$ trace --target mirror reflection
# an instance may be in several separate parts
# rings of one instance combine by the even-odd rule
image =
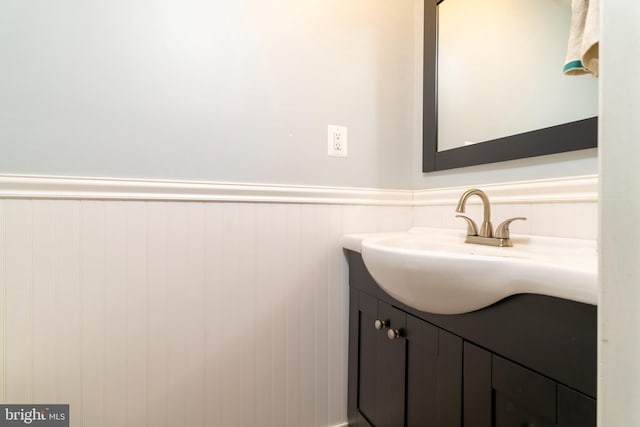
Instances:
[[[437,93],[437,149],[441,151],[598,116],[598,82],[591,76],[565,76],[562,69],[566,53],[571,17],[570,0],[444,0],[438,4]]]

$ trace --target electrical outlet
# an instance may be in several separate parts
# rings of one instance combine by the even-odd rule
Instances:
[[[347,127],[342,126],[328,125],[328,135],[327,139],[328,149],[328,155],[335,157],[347,157]]]

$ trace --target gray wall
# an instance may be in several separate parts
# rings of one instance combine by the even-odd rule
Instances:
[[[386,188],[429,188],[598,173],[595,150],[426,174],[421,174],[422,138],[422,0],[153,0],[115,0],[110,2],[63,0],[57,2],[4,0],[0,12],[0,173],[248,182]],[[326,128],[330,123],[349,127],[349,158],[329,158],[326,153]]]
[[[0,12],[0,173],[150,178],[392,188],[409,188],[413,129],[414,66],[414,0],[186,0],[40,1],[4,0]],[[326,137],[328,124],[346,125],[349,130],[349,158],[328,158]]]

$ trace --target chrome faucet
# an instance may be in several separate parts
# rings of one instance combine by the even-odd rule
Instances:
[[[490,219],[490,203],[486,194],[481,189],[469,189],[462,194],[457,205],[456,212],[461,213],[465,213],[465,206],[468,198],[474,195],[478,196],[482,200],[483,206],[483,220],[479,231],[475,222],[470,218],[464,215],[457,215],[455,216],[464,219],[467,223],[467,236],[465,242],[492,246],[507,247],[512,247],[509,228],[510,223],[515,220],[527,220],[523,217],[517,217],[508,219],[502,222],[495,230],[495,235]]]

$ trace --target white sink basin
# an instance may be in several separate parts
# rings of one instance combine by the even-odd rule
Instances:
[[[508,296],[521,293],[531,293],[553,296],[590,304],[597,305],[597,241],[591,240],[518,235],[512,236],[513,247],[493,247],[464,243],[465,231],[430,228],[415,228],[406,232],[396,233],[351,234],[344,237],[344,247],[361,253],[366,267],[376,281],[387,293],[407,305],[422,311],[440,314],[458,314],[472,311],[486,307]]]

